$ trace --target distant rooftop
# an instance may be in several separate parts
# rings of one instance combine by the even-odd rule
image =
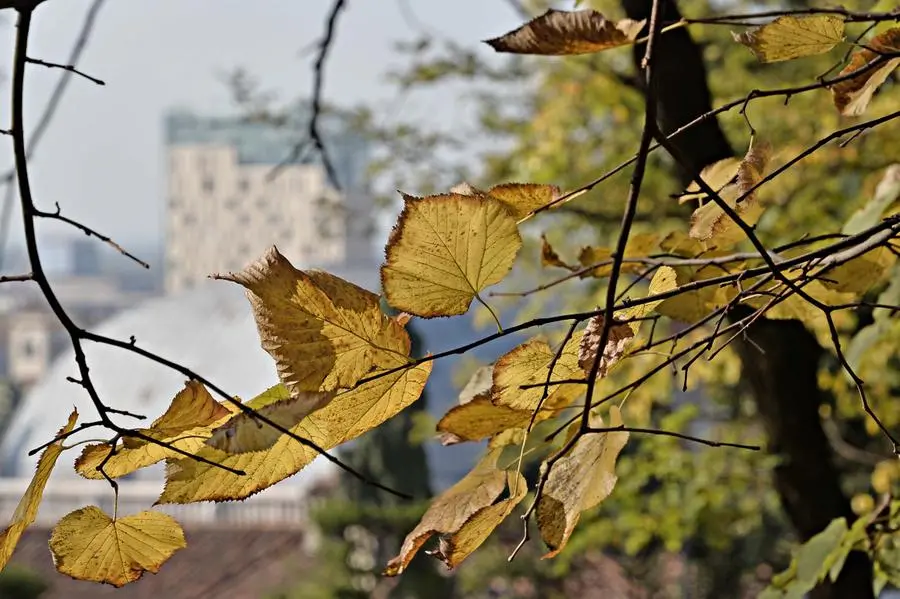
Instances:
[[[299,104],[295,114],[283,124],[257,120],[241,116],[204,115],[182,108],[169,110],[164,119],[166,145],[227,145],[236,149],[239,163],[244,164],[279,165],[283,163],[294,164],[320,164],[320,156],[311,143],[300,152],[295,151],[296,147],[307,140],[308,110],[304,104]],[[368,142],[360,133],[353,131],[341,117],[333,114],[323,114],[319,119],[319,128],[330,159],[335,168],[341,187],[349,189],[357,189],[361,187],[369,156]]]

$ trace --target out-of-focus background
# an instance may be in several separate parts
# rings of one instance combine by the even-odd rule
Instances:
[[[80,326],[137,344],[189,367],[233,394],[249,399],[277,382],[273,361],[261,348],[249,306],[238,285],[208,279],[211,273],[240,270],[274,244],[298,268],[323,268],[377,293],[383,246],[399,210],[397,189],[416,195],[433,194],[465,179],[480,185],[526,180],[575,188],[633,154],[645,108],[627,48],[589,57],[527,60],[498,56],[481,41],[507,32],[550,5],[571,10],[573,3],[502,0],[346,0],[320,70],[315,65],[336,0],[47,0],[35,14],[31,57],[61,63],[83,42],[78,68],[106,83],[102,86],[72,75],[31,160],[35,202],[109,236],[151,266],[146,270],[111,247],[60,222],[40,220],[38,245],[59,299]],[[777,459],[650,437],[632,439],[619,461],[616,494],[583,519],[563,555],[544,562],[537,538],[511,564],[505,560],[523,533],[515,517],[453,574],[423,552],[399,581],[378,576],[432,496],[458,481],[481,452],[480,443],[442,447],[434,437],[434,422],[455,403],[471,374],[526,338],[514,335],[437,363],[421,401],[393,421],[343,448],[338,455],[368,475],[417,497],[405,503],[347,477],[323,459],[247,501],[159,507],[184,523],[188,545],[159,571],[119,590],[71,580],[55,572],[46,543],[52,526],[65,513],[91,503],[112,511],[114,494],[105,482],[83,480],[69,467],[77,449],[63,455],[46,491],[37,524],[25,534],[9,568],[0,574],[0,599],[124,597],[188,599],[505,598],[742,598],[755,596],[789,561],[793,534],[769,478]],[[77,373],[68,339],[34,284],[0,284],[0,518],[10,518],[37,461],[26,453],[52,439],[74,404],[88,421],[93,410],[81,387],[66,380]],[[777,197],[758,227],[769,240],[794,240],[798,231],[833,232],[872,191],[884,168],[900,156],[896,124],[861,138],[843,152],[830,147],[769,186]],[[766,441],[735,356],[728,350],[714,364],[697,363],[685,393],[680,376],[659,377],[629,396],[632,422],[755,444]],[[620,223],[627,171],[573,204],[522,227],[525,244],[515,271],[500,290],[521,291],[561,276],[540,266],[540,232],[570,261],[584,244],[608,245]],[[845,489],[861,512],[900,480],[900,470],[859,415],[855,392],[825,364],[821,379],[834,393],[825,419]],[[716,106],[759,88],[811,82],[836,59],[826,56],[762,69],[746,49],[734,43],[727,28],[691,28],[702,49]],[[156,419],[185,382],[169,370],[108,347],[87,347],[97,391],[115,407]],[[782,152],[795,153],[839,125],[825,92],[753,104],[747,115]],[[671,198],[681,190],[672,162],[653,155],[636,224],[638,234],[684,229],[688,213]],[[505,326],[542,314],[595,307],[598,282],[573,280],[544,294],[489,298]],[[496,330],[477,306],[467,316],[410,322],[416,355],[453,348]],[[0,188],[0,275],[28,272],[14,185]],[[162,464],[120,479],[119,514],[148,509],[162,491]],[[59,88],[63,71],[31,65],[27,77],[27,124],[32,133]],[[0,13],[0,123],[6,123],[15,15]],[[889,367],[874,365],[872,396],[888,426],[900,424]],[[678,4],[686,14],[759,9],[759,2],[686,0]],[[749,140],[744,117],[734,112],[720,119],[739,155]],[[335,178],[308,139],[313,98],[320,91],[318,126]],[[874,111],[896,106],[896,91],[875,97]],[[621,17],[616,1],[582,2]],[[0,143],[0,169],[12,166],[10,143]]]

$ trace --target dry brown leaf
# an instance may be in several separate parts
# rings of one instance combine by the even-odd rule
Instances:
[[[562,11],[552,9],[505,35],[485,41],[498,52],[545,55],[569,55],[593,53],[616,47],[634,43],[646,21],[636,21],[629,19],[624,19],[617,22],[608,20],[600,13],[594,10]]]
[[[455,568],[478,548],[490,535],[511,513],[527,494],[527,483],[524,477],[517,472],[509,472],[507,476],[507,487],[511,497],[484,508],[474,514],[458,531],[441,539],[439,550],[434,554],[450,569]]]
[[[502,448],[489,450],[467,475],[433,501],[419,523],[405,538],[398,555],[388,563],[384,573],[389,576],[395,576],[401,574],[415,555],[426,541],[436,534],[444,535],[456,533],[476,514],[493,503],[505,488],[507,476],[504,470],[498,469],[497,464]]]
[[[619,323],[614,319],[609,331],[607,341],[603,349],[597,374],[598,379],[606,376],[610,368],[621,359],[636,333],[628,323]],[[599,346],[603,332],[605,320],[603,315],[596,315],[589,320],[579,348],[578,361],[586,376],[590,376],[599,351]]]
[[[754,139],[738,169],[735,182],[724,187],[717,195],[748,225],[755,224],[766,208],[758,199],[756,191],[744,197],[762,179],[772,154],[771,144]],[[702,241],[713,241],[719,250],[736,243],[744,238],[744,233],[715,201],[710,201],[692,213],[690,237]]]
[[[553,557],[561,551],[567,542],[583,512],[596,506],[610,495],[616,483],[615,464],[618,456],[628,439],[628,432],[585,433],[576,443],[570,452],[556,461],[551,470],[537,504],[537,522],[543,539],[550,549],[545,558]],[[619,408],[614,405],[610,411],[610,427],[617,427],[623,425]],[[591,426],[595,428],[603,427],[602,419],[592,415]],[[577,433],[577,424],[571,430]]]
[[[542,243],[541,250],[541,263],[543,267],[552,266],[562,268],[569,270],[573,270],[573,268],[564,262],[559,256],[550,244],[545,235],[541,234],[541,239]]]
[[[831,91],[835,105],[843,116],[858,116],[863,114],[876,90],[900,64],[900,57],[886,59],[877,67],[868,69],[859,75],[831,86]],[[854,53],[849,64],[839,73],[838,77],[847,76],[864,68],[883,53],[893,53],[900,52],[900,27],[893,27],[870,39],[865,48]]]

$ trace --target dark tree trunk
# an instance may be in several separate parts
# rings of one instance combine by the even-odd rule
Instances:
[[[818,409],[824,398],[817,384],[817,371],[823,349],[799,321],[778,321],[761,318],[748,328],[746,336],[735,343],[742,363],[743,379],[753,395],[768,437],[768,450],[783,459],[775,471],[775,485],[786,513],[801,539],[805,540],[821,531],[836,517],[853,518],[849,503],[840,486],[840,475],[833,462],[830,447],[822,429]],[[711,99],[700,49],[686,29],[678,29],[659,38],[654,60],[659,128],[664,133],[669,133],[711,109]],[[689,182],[705,165],[735,154],[715,119],[710,119],[674,139],[678,148],[691,162],[690,172],[680,172],[682,182]],[[814,599],[868,599],[873,597],[871,561],[863,553],[852,552],[836,582],[819,586],[811,595]],[[621,0],[627,16],[633,19],[649,19],[651,0]],[[677,21],[681,16],[673,0],[661,0],[664,5],[662,15],[664,21]],[[645,50],[642,45],[634,50],[635,62],[638,66]],[[732,315],[738,318],[747,312]]]

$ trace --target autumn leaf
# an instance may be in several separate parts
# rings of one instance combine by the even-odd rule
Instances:
[[[212,427],[221,425],[232,416],[234,408],[215,401],[203,385],[196,381],[187,381],[184,389],[177,394],[164,414],[152,423],[149,428],[139,429],[144,435],[183,451],[194,452],[202,447],[204,440],[210,436]],[[131,473],[139,469],[180,454],[172,449],[140,438],[125,438],[110,455],[111,447],[107,443],[87,444],[75,463],[75,470],[82,476],[89,479],[103,479],[103,474],[96,468],[106,460],[103,470],[111,478],[117,478]]]
[[[844,37],[844,20],[837,15],[815,14],[817,15],[782,16],[767,24],[738,34],[732,33],[736,41],[748,47],[761,62],[768,63],[788,60],[825,53],[833,49]]]
[[[165,488],[157,503],[188,503],[200,501],[219,501],[246,498],[296,473],[315,459],[319,453],[284,434],[266,451],[237,454],[230,454],[208,446],[202,447],[196,454],[247,474],[242,476],[189,458],[168,460]],[[362,384],[352,390],[339,393],[328,405],[312,413],[290,429],[293,434],[309,440],[325,450],[331,449],[380,425],[416,401],[420,396],[431,369],[431,362],[388,374]],[[257,410],[270,404],[287,399],[290,395],[284,386],[277,385],[246,404]]]
[[[741,159],[734,157],[729,157],[718,161],[704,168],[700,174],[700,178],[704,182],[711,188],[716,191],[720,190],[733,181],[737,175],[741,163]],[[705,199],[708,197],[706,193],[702,191],[700,185],[697,181],[693,181],[687,188],[684,194],[679,197],[679,203],[684,203],[690,200],[701,199]]]
[[[609,330],[607,341],[601,353],[599,346],[605,325],[604,315],[600,314],[591,318],[584,332],[579,349],[578,360],[579,366],[583,369],[585,376],[590,376],[599,353],[601,358],[597,373],[597,378],[605,377],[612,366],[621,359],[636,333],[627,323],[613,322]]]
[[[450,569],[455,568],[478,548],[490,535],[511,513],[527,494],[527,483],[524,477],[518,472],[507,472],[507,488],[509,492],[509,497],[495,504],[483,508],[470,517],[456,532],[441,539],[438,550],[434,555],[439,559]]]
[[[655,308],[656,312],[678,321],[691,323],[697,322],[714,310],[723,306],[733,299],[737,292],[736,286],[731,285],[713,285],[687,292],[678,294],[665,300]],[[693,282],[722,275],[723,271],[713,268],[675,267],[677,287]]]
[[[265,450],[274,445],[283,433],[260,419],[254,414],[242,412],[233,416],[229,421],[212,431],[212,435],[205,441],[206,445],[223,451],[230,454],[234,454]],[[334,392],[303,392],[297,397],[292,397],[269,404],[256,411],[258,415],[263,417],[286,429],[291,429],[312,412],[325,406],[334,396]]]
[[[515,219],[519,220],[556,200],[560,195],[560,189],[556,186],[552,185],[528,183],[507,183],[491,187],[487,192],[489,196],[503,202],[509,209]]]
[[[505,471],[497,467],[497,462],[502,450],[497,447],[486,453],[467,475],[433,501],[417,525],[405,538],[398,555],[388,562],[384,575],[395,576],[401,574],[421,547],[435,534],[450,535],[458,531],[475,515],[481,510],[493,504],[496,499],[503,491],[506,485],[507,475]]]
[[[488,197],[470,195],[448,194],[423,198],[404,196],[405,205],[386,247],[386,261],[381,270],[382,284],[387,302],[395,308],[423,317],[445,316],[463,314],[481,290],[502,280],[509,271],[521,246],[521,241],[515,220],[503,203]]]
[[[441,418],[436,427],[443,445],[450,445],[462,442],[483,440],[510,428],[523,428],[527,427],[532,417],[532,411],[515,409],[505,405],[495,405],[489,398],[480,396],[466,403],[453,407]]]
[[[865,293],[884,278],[888,271],[897,261],[896,256],[887,248],[882,246],[872,250],[823,273],[821,282],[826,288],[840,292],[848,292],[860,295]]]
[[[645,317],[649,315],[665,300],[655,299],[615,312],[614,316],[615,320],[628,323],[634,333],[637,334]],[[648,289],[648,297],[668,292],[677,288],[677,272],[670,266],[661,266],[656,271],[651,279]]]
[[[599,278],[610,277],[612,270],[612,251],[607,248],[599,248],[587,246],[581,249],[578,259],[582,267],[586,268],[605,262],[609,262],[596,267],[581,275],[581,279],[590,276]],[[627,241],[623,259],[644,258],[658,249],[659,237],[656,233],[632,235]],[[635,274],[642,272],[648,268],[646,264],[626,261],[621,264],[620,272]]]
[[[44,449],[39,459],[35,473],[11,518],[10,523],[0,535],[0,570],[4,569],[17,545],[22,534],[35,520],[44,490],[57,460],[63,450],[63,441],[59,440],[52,443]],[[66,425],[57,432],[56,437],[71,432],[74,428],[78,416],[77,411],[73,410],[68,419]]]
[[[356,382],[375,369],[389,369],[407,363],[410,350],[409,336],[399,323],[382,312],[378,296],[338,277],[321,271],[300,271],[273,247],[259,260],[238,273],[230,273],[218,277],[238,283],[247,288],[263,347],[276,360],[280,381],[298,398],[305,391],[333,391],[354,386]]]
[[[753,187],[761,181],[772,154],[772,148],[768,143],[755,140],[751,145],[739,166],[735,182],[724,187],[717,195],[748,225],[755,224],[765,209],[764,205],[759,201],[755,192],[744,197]],[[690,237],[702,241],[713,240],[719,249],[732,245],[743,239],[745,234],[713,200],[694,211],[691,220]],[[736,200],[743,197],[740,203]]]
[[[877,89],[900,64],[900,56],[881,60],[879,66],[867,69],[856,76],[831,86],[834,104],[843,116],[858,116],[863,114]],[[872,38],[866,43],[867,47],[854,53],[848,65],[839,73],[837,78],[841,78],[862,70],[874,60],[878,59],[884,54],[900,52],[900,27],[893,27]]]
[[[545,341],[533,339],[518,346],[497,360],[493,373],[492,401],[496,405],[509,407],[515,410],[531,413],[539,406],[548,409],[557,409],[568,405],[584,392],[583,385],[571,384],[553,385],[549,387],[549,396],[540,404],[544,391],[542,387],[522,389],[522,385],[543,384],[547,382],[550,365],[556,354]],[[550,382],[579,378],[581,374],[578,364],[578,349],[582,335],[575,335],[566,345],[553,371]]]
[[[569,55],[593,53],[616,47],[634,43],[646,22],[623,19],[617,22],[608,20],[600,13],[594,10],[562,11],[551,9],[520,27],[504,35],[484,42],[499,52],[544,55]]]
[[[596,506],[609,496],[616,484],[615,461],[630,436],[627,432],[584,433],[568,454],[558,459],[551,470],[537,504],[537,523],[543,539],[550,549],[545,558],[553,557],[563,549],[580,518],[581,513]],[[612,406],[610,427],[622,426],[621,414],[617,406]],[[604,425],[599,417],[592,416],[592,427],[600,428]],[[572,430],[577,431],[577,424]]]
[[[552,266],[562,268],[569,270],[573,270],[573,268],[564,262],[550,244],[545,235],[541,234],[541,239],[542,243],[541,250],[541,263],[543,267]]]
[[[104,583],[119,587],[140,579],[145,572],[156,573],[173,554],[186,546],[183,530],[176,520],[167,514],[149,511],[113,520],[97,507],[88,506],[65,515],[53,530],[49,544],[57,571],[76,579]]]

